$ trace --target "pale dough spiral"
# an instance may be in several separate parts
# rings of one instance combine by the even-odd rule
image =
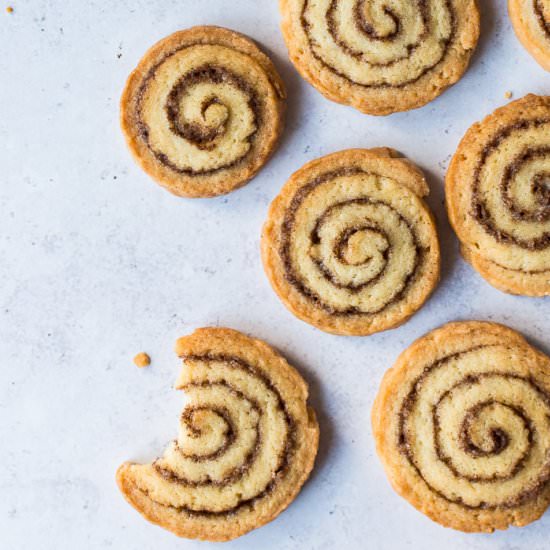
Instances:
[[[180,339],[177,350],[186,363],[176,386],[186,393],[186,405],[181,416],[179,436],[167,448],[162,457],[150,464],[142,465],[126,463],[117,474],[120,487],[129,502],[149,519],[185,537],[213,540],[229,540],[265,523],[280,513],[296,495],[311,470],[317,447],[318,429],[313,412],[306,407],[307,387],[295,370],[265,344],[228,329],[200,329],[191,336]]]
[[[508,292],[537,296],[550,294],[550,98],[530,95],[502,108],[471,128],[462,141],[451,163],[447,176],[447,202],[450,220],[462,243],[464,255],[492,285]]]

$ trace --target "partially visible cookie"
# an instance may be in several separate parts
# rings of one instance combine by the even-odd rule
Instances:
[[[529,345],[522,336],[507,327],[487,322],[459,322],[446,325],[424,336],[402,353],[394,366],[385,375],[372,410],[372,423],[377,450],[393,488],[420,511],[444,526],[468,532],[490,532],[510,526],[524,526],[540,517],[550,503],[550,359]]]
[[[227,193],[245,184],[265,163],[275,148],[283,127],[282,116],[286,94],[284,85],[270,59],[248,38],[231,30],[210,26],[200,26],[177,32],[160,41],[149,50],[129,77],[121,101],[121,125],[129,147],[140,166],[154,179],[174,194],[189,197],[209,197]]]
[[[179,437],[168,446],[162,457],[150,464],[124,463],[117,472],[117,482],[126,500],[147,519],[182,537],[214,541],[223,541],[235,538],[274,519],[291,503],[310,474],[318,448],[319,429],[314,411],[307,406],[308,388],[301,376],[275,351],[262,341],[253,339],[233,330],[220,328],[203,328],[177,341],[176,350],[185,363],[175,386],[186,393],[186,404],[181,416]]]
[[[463,255],[488,282],[499,289],[509,293],[533,296],[550,295],[550,96],[529,95],[503,107],[470,128],[461,142],[450,164],[446,179],[446,199],[450,220],[461,242]]]
[[[550,0],[508,0],[508,8],[510,17],[517,36],[523,45],[538,62],[544,68],[550,72]]]
[[[329,99],[352,106],[365,113],[380,115],[421,107],[438,96],[447,88],[458,81],[466,70],[478,40],[480,29],[480,16],[475,0],[395,0],[388,2],[373,0],[280,0],[283,32],[290,58],[302,76]]]
[[[425,178],[418,168],[390,148],[345,150],[312,161],[293,174],[271,206],[262,234],[262,255],[265,271],[274,289],[287,308],[299,318],[327,332],[345,335],[366,335],[398,326],[418,310],[430,295],[439,279],[440,259],[438,239],[433,218],[422,198],[430,193]]]

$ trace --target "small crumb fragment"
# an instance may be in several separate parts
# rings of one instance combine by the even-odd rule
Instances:
[[[148,354],[144,352],[140,352],[135,356],[133,360],[135,365],[140,368],[143,368],[149,366],[151,362],[151,358]]]
[[[511,99],[513,95],[514,94],[510,91],[506,91],[504,95],[506,99]]]
[[[8,6],[6,9],[6,12],[11,14],[12,13],[14,12],[14,8],[12,6]]]

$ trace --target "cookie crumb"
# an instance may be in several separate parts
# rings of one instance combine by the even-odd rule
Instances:
[[[6,9],[6,12],[10,14],[14,12],[14,8],[12,6],[8,6]]]
[[[506,91],[504,95],[506,99],[511,99],[513,95],[514,94],[510,91]]]
[[[148,354],[144,352],[140,352],[134,357],[133,361],[136,366],[140,368],[143,368],[149,366],[151,362],[151,358]]]

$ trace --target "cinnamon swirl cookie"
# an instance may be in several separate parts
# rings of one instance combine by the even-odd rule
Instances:
[[[329,99],[352,106],[367,114],[384,115],[420,107],[431,101],[460,79],[467,67],[479,37],[480,17],[475,0],[280,0],[283,32],[291,60],[303,77]]]
[[[147,519],[182,537],[214,541],[231,540],[272,520],[286,508],[297,495],[312,469],[318,446],[319,430],[314,411],[307,406],[308,388],[301,376],[282,357],[266,344],[230,329],[205,328],[177,341],[176,350],[185,363],[175,386],[185,392],[187,399],[181,418],[178,438],[168,446],[163,456],[150,464],[127,463],[118,468],[117,479],[120,489],[129,503]]]
[[[138,163],[154,179],[174,194],[189,197],[209,197],[229,192],[245,184],[264,164],[273,151],[282,130],[282,115],[286,89],[270,59],[249,39],[238,33],[218,27],[202,26],[174,33],[151,48],[128,79],[121,101],[121,124],[130,149]]]
[[[516,34],[521,42],[542,67],[550,72],[550,0],[508,0],[508,7],[511,20]]]
[[[398,326],[420,308],[435,287],[439,277],[439,246],[434,221],[428,208],[422,199],[429,191],[426,181],[418,168],[391,149],[381,148],[369,150],[358,149],[342,151],[310,162],[294,174],[271,205],[262,238],[262,254],[265,270],[274,289],[286,306],[299,318],[327,332],[345,335],[366,335]]]
[[[446,180],[447,206],[450,220],[461,242],[463,255],[488,282],[499,289],[509,293],[533,296],[550,295],[550,97],[529,95],[499,109],[480,123],[474,124],[462,140],[450,164]]]
[[[487,322],[461,322],[446,325],[421,338],[402,354],[395,365],[384,377],[372,411],[373,430],[379,455],[393,488],[420,511],[442,525],[467,532],[490,532],[510,526],[523,526],[539,518],[550,504],[550,359],[529,345],[522,336],[507,327]]]

